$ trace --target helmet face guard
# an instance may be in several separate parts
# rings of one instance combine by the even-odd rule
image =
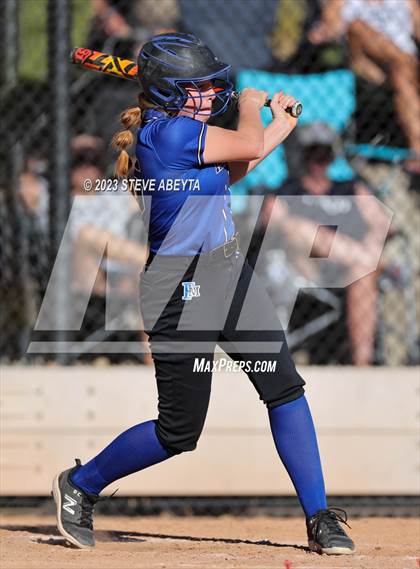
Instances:
[[[206,45],[190,34],[174,34],[157,35],[144,45],[139,55],[138,61],[139,69],[139,80],[144,96],[151,102],[169,111],[181,111],[189,98],[194,102],[194,108],[190,111],[192,116],[215,116],[224,112],[228,106],[233,90],[233,86],[229,79],[230,66],[218,60]],[[203,84],[211,82],[214,94],[202,96]],[[210,112],[202,111],[203,101],[208,97],[212,98],[212,107]],[[199,94],[190,94],[191,89]],[[207,84],[205,91],[210,90]]]
[[[173,81],[173,90],[167,97],[164,107],[167,110],[179,111],[183,109],[188,99],[193,101],[194,109],[189,110],[192,115],[211,116],[219,115],[225,111],[231,99],[231,95],[233,90],[233,85],[229,79],[228,71],[204,77],[185,80],[173,79],[168,81]],[[206,111],[202,111],[203,103],[206,98],[212,98],[212,107],[210,112]],[[158,89],[151,87],[151,92],[155,94],[156,98],[165,98],[165,94]],[[203,91],[210,91],[209,86],[203,88],[203,84],[208,84],[210,81],[214,94],[203,95]],[[173,97],[173,92],[177,92],[177,97]],[[194,96],[191,91],[197,92]]]

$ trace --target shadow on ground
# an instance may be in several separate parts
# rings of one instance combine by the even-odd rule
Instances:
[[[207,537],[153,533],[114,530],[110,531],[104,530],[95,530],[95,537],[98,542],[144,542],[149,538],[175,540],[198,542],[206,542],[230,544],[242,544],[273,547],[278,548],[292,548],[303,551],[310,552],[309,548],[301,545],[294,544],[278,543],[267,540],[253,540],[217,537]],[[48,545],[56,545],[73,548],[58,532],[56,526],[52,525],[28,526],[30,525],[0,525],[1,530],[16,532],[26,532],[37,535],[42,534],[49,537],[39,537],[33,541],[37,543]]]

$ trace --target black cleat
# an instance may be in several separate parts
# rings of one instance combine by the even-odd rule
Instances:
[[[328,555],[340,555],[353,554],[356,550],[354,542],[350,539],[340,525],[341,522],[350,527],[347,523],[347,515],[344,510],[337,508],[329,508],[324,510],[320,510],[313,516],[306,519],[309,548],[319,553],[324,553]],[[343,517],[336,512],[342,512]]]
[[[77,547],[83,549],[88,549],[94,547],[95,543],[93,532],[93,512],[95,504],[99,499],[98,495],[85,492],[73,484],[70,480],[71,474],[77,470],[81,464],[79,459],[76,459],[76,466],[57,474],[53,482],[53,496],[57,509],[57,523],[60,533],[71,543]]]

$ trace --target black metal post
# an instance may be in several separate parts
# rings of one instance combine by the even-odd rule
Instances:
[[[22,205],[18,195],[19,185],[19,177],[23,168],[23,151],[21,142],[17,138],[16,131],[7,124],[0,142],[0,160],[1,166],[0,183],[3,193],[2,205],[5,209],[3,221],[5,232],[5,238],[2,243],[2,248],[12,248],[13,252],[4,250],[4,254],[7,261],[3,276],[2,291],[5,312],[8,316],[7,326],[9,329],[4,331],[7,339],[7,345],[4,351],[12,358],[24,358],[28,347],[31,321],[28,262],[27,233],[25,229],[25,217]],[[0,45],[2,54],[0,90],[1,104],[5,104],[7,109],[13,97],[13,91],[17,85],[18,79],[17,69],[18,63],[18,0],[5,0],[0,5]]]
[[[1,74],[1,83],[4,88],[11,89],[16,86],[17,78],[18,50],[18,4],[17,0],[4,0],[1,6],[0,19],[1,23],[1,51],[2,55]]]
[[[68,335],[67,331],[69,327],[70,293],[69,285],[70,275],[70,252],[68,244],[62,242],[63,233],[70,213],[70,67],[69,61],[71,21],[71,0],[49,0],[48,7],[49,70],[50,98],[49,116],[51,129],[50,174],[50,231],[51,267],[53,267],[60,249],[60,261],[56,268],[56,280],[54,289],[53,326],[56,342],[66,341]],[[64,365],[68,359],[64,352],[57,355],[57,360]]]

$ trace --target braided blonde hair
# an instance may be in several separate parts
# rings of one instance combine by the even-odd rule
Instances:
[[[115,174],[119,177],[126,177],[131,171],[134,165],[134,161],[127,150],[134,144],[134,136],[132,130],[141,126],[142,118],[142,112],[146,109],[156,107],[147,101],[139,94],[138,101],[138,106],[128,108],[123,111],[120,116],[120,121],[125,128],[114,135],[112,139],[112,146],[120,152],[115,165]]]

